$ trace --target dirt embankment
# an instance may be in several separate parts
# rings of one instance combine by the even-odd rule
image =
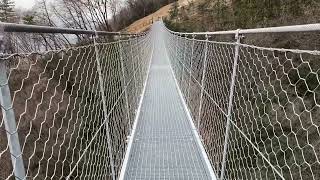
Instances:
[[[170,10],[173,5],[173,3],[170,4],[165,6],[160,9],[154,13],[147,16],[141,19],[136,21],[130,25],[130,26],[125,29],[128,32],[135,33],[142,32],[149,28],[151,24],[155,21],[168,16],[170,12]],[[179,0],[178,3],[179,3],[179,7],[182,7],[187,5],[192,2],[197,1],[195,0]]]

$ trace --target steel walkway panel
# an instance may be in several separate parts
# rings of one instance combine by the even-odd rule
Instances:
[[[154,52],[142,105],[136,128],[124,179],[148,180],[153,179],[211,179],[200,149],[193,133],[191,124],[189,120],[177,87],[175,81],[174,77],[166,51],[163,39],[163,30],[160,23],[156,23],[153,28],[153,34],[155,42]]]

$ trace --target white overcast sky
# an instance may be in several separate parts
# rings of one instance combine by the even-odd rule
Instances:
[[[14,0],[17,8],[25,9],[29,9],[33,7],[32,6],[35,4],[35,0]]]
[[[37,0],[13,0],[15,3],[17,8],[22,9],[30,9],[35,5],[35,1]],[[126,0],[119,0],[123,2]]]

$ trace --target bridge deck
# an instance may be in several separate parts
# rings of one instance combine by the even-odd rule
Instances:
[[[125,179],[206,179],[210,179],[208,168],[202,155],[191,125],[179,94],[166,52],[162,36],[161,24],[157,24],[153,26],[155,45],[154,52],[148,80],[142,105],[135,132],[130,155],[125,173]]]

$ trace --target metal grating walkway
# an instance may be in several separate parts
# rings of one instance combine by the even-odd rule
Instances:
[[[124,179],[138,179],[136,180],[149,179],[210,179],[208,168],[202,155],[193,132],[191,124],[189,120],[178,91],[166,52],[162,36],[162,28],[160,24],[156,23],[153,28],[155,41],[154,53],[140,114],[136,128]]]

